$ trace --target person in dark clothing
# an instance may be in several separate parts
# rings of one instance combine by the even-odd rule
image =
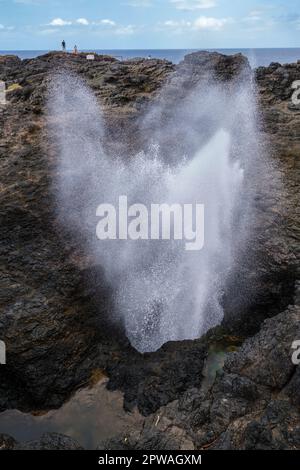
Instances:
[[[66,44],[64,40],[62,42],[62,50],[65,51],[66,51]]]

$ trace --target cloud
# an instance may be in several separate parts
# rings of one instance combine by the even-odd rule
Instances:
[[[265,11],[261,10],[254,10],[250,11],[248,15],[241,19],[243,25],[242,25],[244,30],[253,33],[258,32],[262,32],[267,31],[273,28],[278,22],[272,17],[266,16]]]
[[[67,21],[60,18],[54,18],[49,24],[49,26],[57,26],[61,27],[65,26],[72,25],[72,21]]]
[[[52,28],[44,28],[42,34],[51,34],[51,30],[57,31],[57,28],[60,28],[64,26],[79,25],[89,27],[91,31],[95,31],[95,28],[98,28],[102,26],[101,30],[102,32],[109,31],[114,34],[121,35],[129,35],[134,33],[138,28],[135,26],[130,24],[128,25],[117,24],[114,20],[107,18],[102,19],[97,21],[91,21],[88,19],[83,17],[75,20],[65,20],[61,18],[54,18],[51,22],[43,26],[49,26]]]
[[[192,27],[192,22],[191,22],[184,20],[176,21],[178,20],[168,20],[163,23],[164,24],[162,25],[171,30],[176,30],[174,31],[179,32],[188,28]]]
[[[102,35],[109,35],[107,34],[120,36],[123,35],[130,35],[134,34],[139,31],[142,30],[142,26],[139,26],[131,24],[126,25],[118,24],[114,22],[108,23],[102,23],[103,20],[102,20],[98,22],[90,23],[94,26],[91,30],[92,35],[93,34]],[[99,28],[102,24],[103,28]]]
[[[198,18],[197,18],[194,23],[194,28],[198,30],[203,30],[218,31],[222,29],[229,22],[229,18],[218,18],[202,16]]]
[[[98,21],[94,21],[92,22],[87,19],[82,17],[75,20],[74,21],[64,20],[61,18],[57,18],[53,19],[49,24],[48,22],[48,26],[60,27],[73,25],[80,24],[78,25],[89,26],[95,25],[97,26],[101,25],[114,27],[117,26],[116,22],[110,19],[103,19]]]
[[[98,21],[94,21],[90,23],[91,25],[96,26],[104,26],[115,27],[117,26],[116,22],[110,19],[102,19]]]
[[[6,26],[2,24],[0,24],[0,31],[5,32],[10,31],[12,31],[16,28],[13,26]]]
[[[114,21],[110,19],[104,19],[100,21],[100,24],[111,26],[116,26],[116,25],[115,21]]]
[[[143,29],[144,25],[126,24],[119,23],[110,18],[105,18],[92,20],[90,17],[81,16],[83,17],[66,19],[60,17],[56,17],[46,24],[41,24],[39,31],[35,31],[39,34],[50,35],[58,31],[65,27],[67,27],[64,33],[65,35],[79,34],[79,28],[84,28],[89,34],[106,36],[110,35],[121,36],[127,36],[132,35]]]
[[[250,23],[253,23],[261,21],[263,18],[263,13],[265,13],[261,10],[252,10],[254,11],[250,11],[248,15],[244,18],[243,17],[243,21]]]
[[[212,8],[216,6],[216,1],[214,0],[170,0],[170,3],[174,5],[176,9],[181,10],[192,11],[202,9],[207,9]]]
[[[89,30],[94,33],[104,33],[109,32],[113,34],[120,35],[129,35],[135,33],[138,29],[138,27],[132,24],[124,25],[116,23],[114,20],[107,18],[95,21],[91,21],[86,18],[79,18],[75,20],[69,21],[62,20],[61,18],[57,18],[51,21],[50,26],[59,26],[59,27],[67,25],[77,25],[77,24],[89,27]]]
[[[226,24],[233,22],[232,18],[218,18],[203,16],[201,16],[193,21],[179,20],[181,21],[173,20],[169,20],[164,22],[162,26],[168,29],[178,33],[190,30],[191,31],[219,31],[223,29]]]
[[[87,26],[89,25],[89,21],[85,18],[79,18],[76,20],[76,24],[77,23],[81,25]]]

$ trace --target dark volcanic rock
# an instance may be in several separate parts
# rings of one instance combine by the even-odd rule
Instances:
[[[26,442],[18,442],[14,440],[11,436],[0,434],[0,450],[84,450],[77,441],[67,436],[57,433],[52,432],[43,434],[40,439],[35,440]]]
[[[240,271],[236,272],[228,287],[224,302],[228,314],[224,321],[224,326],[240,334],[248,335],[257,332],[264,318],[277,314],[296,301],[297,288],[299,277],[299,192],[300,112],[292,106],[293,82],[300,79],[300,63],[283,65],[273,64],[269,67],[260,67],[255,72],[257,99],[259,106],[261,135],[268,148],[269,162],[267,169],[261,168],[258,160],[253,170],[259,178],[252,215],[254,227],[253,235],[245,251],[245,255],[240,257]],[[273,181],[268,178],[269,170],[273,175]]]
[[[8,435],[4,434],[0,434],[0,450],[13,450],[17,443],[14,438]]]
[[[256,70],[257,99],[261,106],[261,128],[271,150],[271,159],[278,175],[271,186],[266,178],[266,185],[259,165],[252,170],[260,174],[262,183],[256,194],[253,237],[224,298],[226,313],[223,330],[246,336],[252,335],[238,351],[229,356],[210,389],[201,388],[203,369],[209,344],[215,339],[215,332],[200,340],[168,344],[155,353],[142,355],[133,350],[121,331],[111,324],[109,319],[112,308],[111,292],[101,269],[86,258],[77,241],[72,240],[57,221],[56,201],[51,196],[57,149],[48,140],[44,110],[48,86],[56,69],[75,71],[91,86],[104,112],[108,145],[111,152],[118,150],[120,139],[129,151],[138,147],[143,138],[138,129],[149,103],[159,99],[160,88],[168,82],[165,99],[169,110],[195,85],[212,78],[234,88],[237,78],[250,79],[249,65],[243,55],[230,56],[203,52],[188,55],[176,68],[171,62],[156,60],[133,60],[121,62],[106,56],[97,56],[94,62],[87,61],[84,55],[50,53],[38,58],[23,61],[11,56],[0,57],[0,79],[7,83],[7,105],[0,108],[0,152],[2,181],[0,219],[1,249],[0,338],[7,343],[7,366],[1,366],[0,409],[14,408],[37,410],[60,406],[73,390],[89,382],[95,370],[105,370],[110,377],[109,388],[124,390],[126,410],[136,406],[147,417],[144,427],[104,445],[110,448],[180,449],[205,448],[299,448],[299,372],[291,362],[290,342],[300,338],[298,309],[294,306],[299,268],[299,207],[298,202],[300,135],[300,112],[291,105],[292,82],[300,79],[300,63],[282,66],[276,64]],[[26,448],[77,448],[77,444],[55,435],[48,435],[37,442],[21,445]],[[9,437],[1,436],[4,448],[17,446]]]
[[[292,364],[291,357],[292,351],[291,346],[295,338],[300,338],[300,308],[294,307],[265,322],[260,332],[252,338],[248,339],[238,351],[228,354],[223,371],[218,373],[212,387],[206,391],[203,387],[193,388],[182,394],[181,398],[160,409],[153,415],[148,417],[142,427],[104,444],[105,448],[126,449],[205,449],[209,448],[222,449],[300,449],[299,432],[300,427],[299,400],[299,391],[295,388],[298,378],[298,369]]]
[[[39,439],[35,440],[17,444],[14,450],[83,450],[83,449],[76,440],[64,435],[57,433],[46,433]]]
[[[230,55],[230,56],[217,53],[218,52],[209,52],[203,51],[201,52],[197,52],[191,53],[185,56],[183,61],[179,65],[178,70],[183,70],[186,75],[194,76],[198,80],[204,73],[210,79],[226,81],[235,80],[239,77],[243,76],[247,77],[250,71],[249,63],[246,57],[241,54]]]
[[[125,392],[124,402],[126,409],[131,410],[136,404],[141,414],[148,415],[154,412],[160,407],[174,400],[189,387],[200,385],[203,378],[202,371],[207,352],[207,345],[205,340],[200,340],[196,341],[188,341],[169,343],[163,346],[158,352],[141,355],[136,353],[126,359],[123,358],[114,364],[109,365],[107,369],[110,377],[109,389],[119,389]]]
[[[242,371],[243,375],[258,384],[267,386],[272,389],[280,390],[288,383],[295,371],[295,367],[291,361],[292,345],[295,338],[300,338],[300,312],[299,307],[290,307],[284,312],[271,319],[266,320],[263,324],[258,334],[253,337],[246,340],[238,352],[231,354],[225,365],[225,370],[229,370],[235,373],[239,373]]]
[[[0,408],[19,407],[27,409],[57,407],[73,389],[88,382],[94,368],[106,369],[114,364],[114,357],[130,355],[131,347],[119,340],[111,326],[109,331],[105,320],[109,317],[110,295],[100,268],[88,265],[79,247],[66,238],[56,220],[56,210],[51,188],[54,165],[55,150],[50,147],[47,138],[44,112],[47,86],[51,74],[61,68],[74,70],[85,77],[96,93],[101,93],[102,106],[110,106],[113,115],[116,106],[116,119],[121,119],[135,112],[135,99],[141,96],[151,96],[172,67],[169,63],[158,61],[142,61],[122,63],[110,57],[96,56],[95,62],[88,62],[83,55],[50,54],[35,59],[22,61],[13,57],[0,57],[0,78],[7,82],[7,105],[0,110],[0,141],[1,175],[6,184],[1,194],[1,251],[0,338],[6,341],[8,361],[7,368],[1,368]],[[105,84],[108,73],[114,77],[114,83]],[[117,97],[126,93],[126,106]]]

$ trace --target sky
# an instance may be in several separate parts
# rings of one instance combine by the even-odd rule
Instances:
[[[0,50],[50,50],[59,49],[62,39],[66,41],[68,48],[72,49],[75,44],[81,49],[146,49],[233,48],[282,47],[300,47],[300,0],[294,0],[206,0],[0,0]]]

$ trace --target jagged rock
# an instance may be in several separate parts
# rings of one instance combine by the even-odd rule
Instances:
[[[57,433],[45,433],[41,438],[36,440],[18,444],[14,450],[83,450],[82,446],[74,439],[64,435]]]
[[[159,351],[142,355],[136,353],[126,359],[123,358],[114,364],[109,365],[107,369],[110,377],[108,386],[110,390],[119,389],[125,391],[124,402],[126,409],[131,410],[136,404],[141,413],[146,416],[152,413],[162,406],[174,400],[181,393],[189,387],[200,385],[203,377],[202,371],[207,352],[207,345],[205,339],[196,341],[183,341],[179,343],[169,343],[163,346]]]
[[[8,435],[4,434],[0,434],[0,450],[83,450],[83,447],[74,439],[68,436],[58,433],[52,432],[43,434],[40,438],[35,440],[24,442],[18,442],[12,437]]]
[[[202,74],[206,74],[210,80],[217,80],[228,81],[243,77],[249,77],[250,70],[250,66],[247,58],[241,54],[229,55],[225,55],[215,52],[199,51],[201,52],[194,52],[186,55],[183,60],[179,65],[178,69],[180,70],[184,69],[184,74],[192,76],[197,80],[201,77],[202,79]]]
[[[13,450],[17,444],[17,443],[13,437],[9,435],[5,434],[0,434],[0,450]]]
[[[189,88],[214,74],[214,79],[235,87],[235,77],[250,78],[249,64],[241,55],[231,57],[203,52],[189,55],[177,66],[161,60],[133,60],[121,62],[101,55],[89,63],[83,55],[51,53],[38,58],[21,61],[13,57],[0,57],[0,79],[6,81],[8,104],[0,109],[0,149],[2,185],[0,214],[1,250],[0,338],[7,342],[8,367],[1,367],[0,409],[17,408],[25,410],[44,409],[60,406],[73,390],[89,381],[94,369],[104,369],[110,377],[109,388],[124,390],[127,410],[136,405],[147,418],[144,429],[138,429],[126,443],[122,437],[104,445],[115,447],[159,449],[184,448],[299,448],[299,386],[299,373],[290,362],[289,345],[298,333],[299,312],[292,306],[299,272],[299,211],[298,202],[300,135],[300,111],[291,106],[292,82],[300,79],[300,63],[281,66],[276,64],[255,71],[257,98],[261,106],[261,127],[270,144],[272,160],[282,181],[263,185],[256,197],[254,243],[228,289],[229,295],[224,300],[227,314],[223,324],[224,331],[241,332],[246,336],[257,334],[227,359],[223,372],[218,372],[214,385],[208,390],[201,389],[203,367],[210,342],[215,340],[215,332],[200,340],[166,345],[156,353],[141,355],[129,345],[122,332],[110,325],[111,293],[99,266],[92,266],[76,242],[63,233],[56,219],[56,204],[51,195],[52,177],[55,171],[56,149],[48,142],[44,107],[51,75],[62,67],[79,73],[92,88],[104,112],[108,145],[111,152],[117,150],[120,138],[128,150],[138,148],[143,136],[139,134],[138,125],[149,103],[159,98],[159,89],[168,82],[167,99],[171,103],[183,96]],[[62,438],[47,436],[43,441],[25,446],[68,446]],[[3,438],[4,445],[15,446],[12,441]],[[261,173],[259,167],[252,170]]]
[[[298,381],[298,368],[291,362],[292,352],[291,346],[294,340],[300,336],[300,308],[293,307],[273,318],[266,320],[260,332],[245,342],[238,351],[228,354],[223,370],[218,373],[212,387],[208,391],[201,388],[194,388],[182,394],[181,398],[160,409],[155,414],[148,417],[142,427],[113,440],[106,443],[107,448],[122,446],[127,435],[132,437],[126,440],[126,446],[131,449],[140,448],[148,441],[151,449],[156,449],[154,435],[158,441],[163,434],[162,443],[172,441],[174,434],[180,436],[184,443],[192,443],[196,449],[300,449],[299,434],[300,430],[299,393],[296,388]]]

